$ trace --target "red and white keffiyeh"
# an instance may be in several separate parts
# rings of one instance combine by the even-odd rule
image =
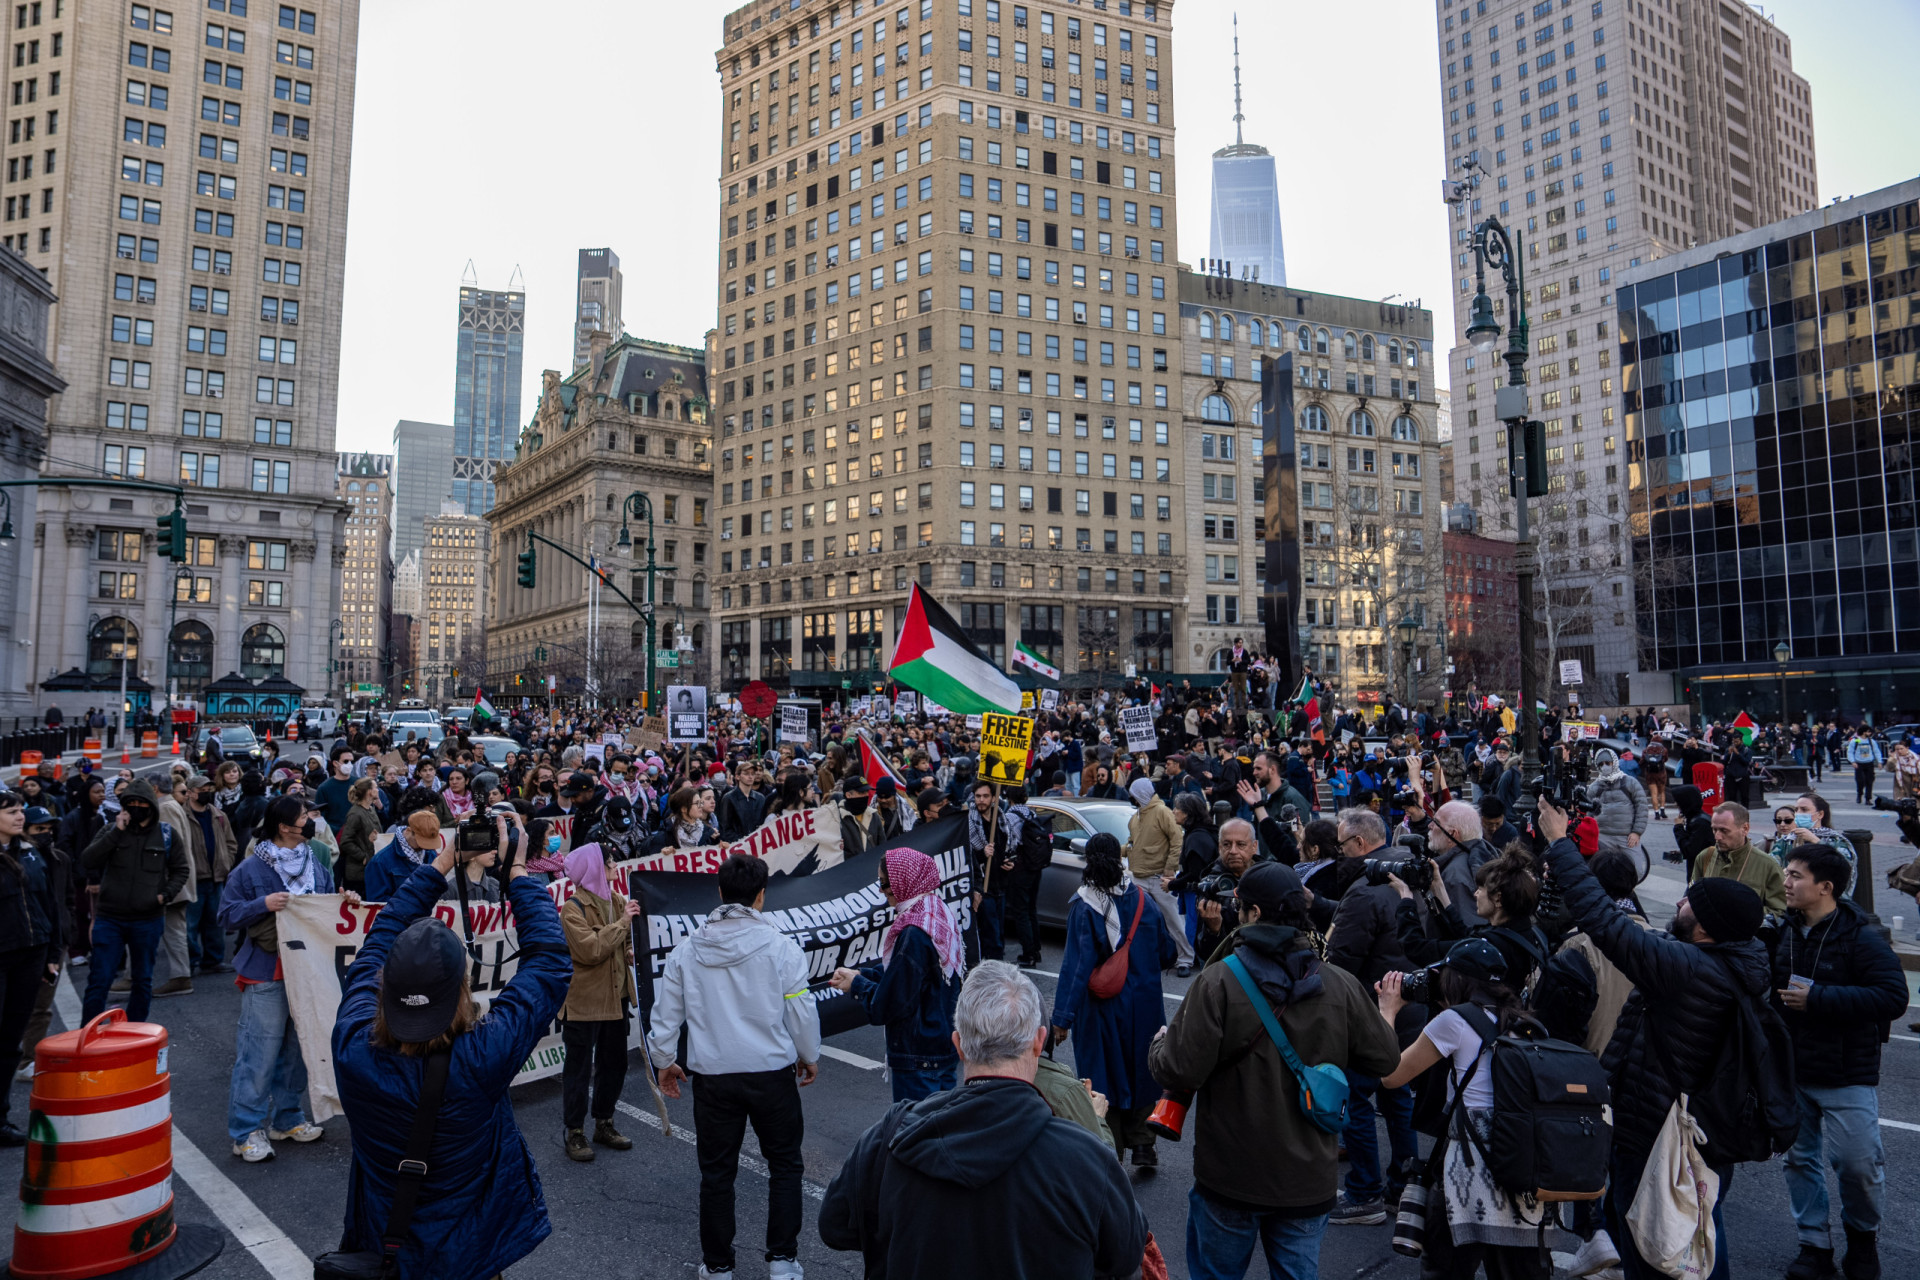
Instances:
[[[909,926],[921,928],[933,943],[940,959],[942,979],[950,979],[965,966],[961,932],[950,908],[940,895],[940,879],[937,866],[929,855],[912,849],[891,849],[884,854],[890,890],[897,903],[896,914],[882,941],[883,964],[890,964],[898,934]]]

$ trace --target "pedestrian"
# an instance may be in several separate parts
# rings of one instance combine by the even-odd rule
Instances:
[[[153,992],[153,966],[164,931],[164,905],[182,890],[192,870],[185,844],[159,818],[157,794],[147,782],[137,780],[124,787],[120,809],[80,854],[89,886],[95,886],[90,972],[82,1010],[83,1023],[105,1011],[110,986],[124,954],[128,960],[131,984],[127,1010],[128,1021],[146,1022]]]
[[[1118,1152],[1130,1152],[1132,1165],[1153,1170],[1158,1164],[1154,1132],[1146,1123],[1159,1096],[1148,1062],[1148,1048],[1165,1017],[1161,973],[1174,959],[1175,943],[1164,917],[1152,908],[1142,885],[1123,862],[1117,837],[1101,831],[1087,841],[1082,882],[1069,906],[1065,947],[1050,1023],[1055,1045],[1072,1033],[1076,1067],[1109,1102],[1108,1121]],[[1112,995],[1101,995],[1090,986],[1103,962],[1123,949],[1126,953],[1124,982]]]
[[[1672,825],[1676,848],[1664,855],[1667,861],[1684,864],[1690,880],[1700,854],[1712,847],[1714,840],[1711,818],[1704,812],[1701,789],[1689,783],[1671,789],[1679,819]]]
[[[639,1007],[633,967],[633,923],[641,907],[612,888],[609,878],[611,864],[599,843],[589,843],[567,854],[563,865],[574,890],[560,910],[560,920],[574,968],[562,1012],[564,1144],[568,1157],[578,1162],[591,1162],[596,1155],[584,1132],[592,1083],[591,1111],[596,1124],[591,1142],[619,1151],[631,1150],[632,1140],[618,1132],[612,1120],[625,1078],[630,1009]]]
[[[1840,1185],[1841,1219],[1847,1244],[1840,1270],[1848,1280],[1879,1280],[1882,1271],[1876,1242],[1885,1198],[1885,1172],[1877,1089],[1888,1024],[1904,1012],[1909,995],[1898,958],[1858,905],[1844,898],[1852,868],[1837,849],[1811,842],[1790,852],[1785,872],[1786,921],[1772,955],[1772,992],[1793,1044],[1795,1085],[1801,1119],[1799,1135],[1783,1164],[1801,1251],[1786,1273],[1788,1280],[1824,1280],[1835,1275],[1833,1241],[1830,1233],[1827,1168],[1830,1161]]]
[[[375,855],[374,842],[382,829],[378,811],[379,789],[374,777],[363,777],[354,781],[348,788],[348,806],[343,823],[338,829],[339,859],[335,869],[338,873],[338,883],[345,889],[364,892],[367,870]]]
[[[1192,965],[1195,951],[1187,939],[1177,905],[1163,883],[1163,878],[1179,869],[1183,841],[1179,824],[1148,778],[1140,777],[1131,782],[1128,792],[1138,808],[1129,818],[1126,857],[1132,878],[1162,918],[1164,930],[1175,946],[1174,962]]]
[[[428,797],[424,807],[414,809],[403,817],[403,824],[391,829],[393,837],[367,864],[364,877],[366,898],[371,901],[386,901],[420,866],[429,865],[440,850],[453,844],[452,840],[442,834],[441,824]],[[402,809],[406,808],[409,801],[425,796],[424,789],[412,788],[402,802]]]
[[[1863,723],[1859,731],[1845,741],[1845,758],[1854,768],[1856,804],[1866,805],[1871,801],[1875,783],[1875,769],[1884,759],[1882,749],[1878,741],[1868,733]]]
[[[648,1046],[663,1094],[678,1099],[684,1079],[692,1082],[697,1157],[701,1171],[699,1210],[701,1253],[700,1280],[733,1280],[735,1223],[734,1188],[746,1125],[751,1122],[770,1175],[765,1255],[772,1280],[797,1280],[803,1273],[797,1258],[802,1193],[804,1120],[798,1090],[816,1079],[821,1046],[818,1017],[808,993],[807,965],[799,946],[762,913],[769,870],[762,859],[733,853],[716,875],[721,904],[670,953],[656,991]],[[686,1067],[675,1060],[682,1028],[687,1032]]]
[[[1591,762],[1597,771],[1588,789],[1591,802],[1595,805],[1599,850],[1625,851],[1638,849],[1652,815],[1652,808],[1647,793],[1640,782],[1623,771],[1614,752],[1603,748],[1592,752]]]
[[[828,1188],[819,1215],[820,1238],[831,1249],[862,1252],[867,1280],[1053,1280],[1057,1278],[1138,1275],[1149,1238],[1145,1218],[1117,1161],[1085,1128],[1053,1114],[1034,1083],[1047,1037],[1039,994],[1029,979],[1012,965],[988,960],[968,974],[954,1013],[964,1077],[960,1086],[921,1100],[897,1103],[861,1137]]]
[[[202,774],[192,774],[184,779],[183,793],[195,860],[196,892],[186,920],[191,963],[200,974],[211,975],[234,972],[233,966],[225,962],[226,936],[217,919],[220,899],[240,848],[230,821],[214,802],[215,794],[211,780]]]
[[[1666,807],[1670,777],[1667,745],[1660,737],[1653,736],[1650,728],[1648,745],[1642,754],[1641,778],[1648,795],[1649,802],[1654,808],[1654,817],[1663,821],[1666,817]]]
[[[196,850],[197,826],[187,816],[187,799],[181,774],[175,774],[173,781],[155,786],[161,823],[187,849],[193,870],[177,893],[170,897],[163,914],[164,925],[161,946],[157,954],[154,977],[154,997],[161,998],[193,994],[193,966],[188,938],[187,915],[195,904],[199,879],[206,862],[204,850]]]
[[[1696,855],[1690,878],[1692,883],[1708,877],[1725,877],[1741,881],[1758,894],[1769,912],[1780,912],[1786,909],[1781,863],[1755,847],[1749,838],[1750,816],[1744,805],[1729,801],[1716,806],[1711,821],[1713,846]]]
[[[860,968],[836,968],[831,985],[861,1003],[871,1023],[886,1027],[887,1063],[894,1102],[913,1101],[955,1086],[958,1061],[953,1043],[953,1011],[961,990],[965,942],[949,905],[941,898],[939,868],[926,852],[894,848],[883,855],[878,885],[895,912],[882,941],[881,963]]]
[[[471,958],[457,935],[432,915],[459,855],[445,847],[394,889],[348,971],[331,1042],[337,1080],[354,1147],[341,1249],[378,1251],[405,1174],[399,1173],[428,1082],[438,1079],[431,1160],[417,1183],[417,1203],[397,1257],[399,1280],[487,1280],[528,1254],[551,1232],[537,1171],[516,1122],[507,1090],[564,1003],[570,966],[557,914],[546,892],[526,875],[521,848],[509,868],[509,893],[522,952],[517,972],[484,1012],[472,997]]]
[[[62,948],[62,913],[58,905],[56,870],[36,844],[26,838],[29,814],[18,792],[0,791],[0,940],[0,1023],[0,1147],[23,1147],[29,1136],[10,1121],[10,1097],[24,1036],[41,992],[59,979]],[[37,808],[35,818],[46,811]]]
[[[1400,1049],[1359,980],[1335,966],[1323,964],[1310,943],[1306,893],[1293,869],[1265,861],[1250,868],[1236,886],[1237,925],[1226,940],[1228,958],[1201,970],[1166,1030],[1152,1045],[1148,1056],[1155,1079],[1167,1090],[1194,1094],[1193,1169],[1186,1242],[1188,1272],[1192,1280],[1241,1280],[1258,1248],[1265,1253],[1272,1280],[1316,1280],[1322,1238],[1338,1196],[1338,1137],[1309,1120],[1299,1101],[1302,1089],[1253,1002],[1255,990],[1301,1062],[1336,1066],[1349,1076],[1384,1076],[1399,1063]]]

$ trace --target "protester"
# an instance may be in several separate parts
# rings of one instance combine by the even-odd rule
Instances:
[[[1257,1248],[1264,1251],[1274,1280],[1316,1280],[1321,1241],[1337,1198],[1337,1139],[1302,1114],[1299,1082],[1283,1060],[1240,980],[1224,963],[1203,968],[1149,1055],[1151,1070],[1162,1087],[1196,1095],[1191,1119],[1195,1186],[1190,1190],[1186,1250],[1191,1280],[1241,1280]],[[1241,877],[1235,894],[1239,924],[1226,944],[1264,998],[1302,1063],[1335,1065],[1349,1076],[1380,1076],[1393,1070],[1401,1057],[1392,1031],[1375,1012],[1367,992],[1352,975],[1320,961],[1309,943],[1305,891],[1293,869],[1261,862]]]
[[[913,849],[893,849],[884,853],[878,885],[895,912],[882,941],[881,963],[860,968],[837,968],[830,983],[862,1004],[871,1023],[886,1027],[887,1063],[894,1102],[914,1101],[955,1085],[957,1062],[952,1040],[954,1008],[962,987],[964,945],[959,925],[941,895],[939,871],[931,856]]]
[[[379,794],[375,779],[363,776],[348,786],[348,807],[342,823],[337,828],[340,856],[335,868],[342,889],[364,891],[367,871],[375,855],[374,843],[381,830],[377,805]]]
[[[404,824],[391,830],[393,837],[367,864],[365,874],[366,895],[370,901],[386,901],[420,866],[429,865],[442,848],[452,846],[454,840],[442,834],[441,824],[432,806],[415,809],[405,817]]]
[[[205,849],[196,849],[197,825],[188,818],[184,771],[155,787],[161,826],[187,850],[192,871],[177,892],[169,898],[163,913],[163,931],[154,971],[154,998],[166,998],[193,994],[193,966],[188,937],[187,915],[195,903],[198,883],[207,867]]]
[[[135,781],[124,789],[121,808],[85,848],[80,857],[89,885],[95,885],[91,964],[82,1011],[83,1023],[104,1012],[112,980],[125,954],[129,964],[131,985],[127,1009],[128,1021],[146,1022],[153,992],[152,970],[164,929],[164,905],[182,890],[193,870],[185,843],[159,820],[157,794],[147,782]]]
[[[612,888],[608,876],[611,864],[599,844],[587,844],[566,855],[565,870],[573,890],[559,915],[574,968],[562,1012],[563,1070],[563,1127],[566,1153],[574,1161],[591,1162],[596,1155],[584,1132],[592,1084],[593,1143],[623,1151],[632,1148],[632,1140],[619,1133],[612,1121],[626,1073],[629,1010],[639,1006],[634,977],[633,922],[641,908]]]
[[[39,848],[25,837],[29,814],[19,793],[0,790],[0,940],[0,1023],[0,1147],[22,1147],[29,1136],[9,1120],[11,1091],[21,1052],[22,1041],[41,991],[59,979],[62,951],[62,912],[58,905],[56,870]]]
[[[1699,853],[1694,861],[1691,878],[1694,883],[1709,877],[1722,877],[1740,881],[1756,892],[1770,912],[1782,912],[1786,907],[1781,864],[1755,847],[1749,839],[1750,814],[1743,805],[1728,800],[1715,807],[1711,821],[1713,847]]]
[[[1590,800],[1597,810],[1598,846],[1601,851],[1638,849],[1652,814],[1652,807],[1641,781],[1622,771],[1617,755],[1612,750],[1602,748],[1593,752],[1592,761],[1597,773],[1588,788]]]
[[[734,853],[716,876],[721,902],[697,930],[672,950],[657,986],[647,1045],[664,1094],[678,1099],[682,1080],[692,1079],[697,1155],[701,1171],[700,1206],[701,1280],[730,1280],[734,1267],[734,1186],[746,1124],[751,1122],[770,1176],[765,1255],[774,1280],[802,1275],[797,1255],[801,1210],[803,1116],[797,1088],[814,1082],[820,1051],[820,1023],[808,990],[807,965],[798,945],[761,914],[769,871],[763,860]],[[675,1061],[682,1027],[687,1031],[686,1067]]]
[[[1055,1280],[1060,1277],[1129,1276],[1139,1273],[1148,1238],[1147,1224],[1118,1163],[1084,1128],[1052,1114],[1034,1083],[1047,1036],[1038,991],[1014,966],[988,960],[969,973],[956,1006],[954,1039],[964,1067],[961,1086],[918,1101],[898,1102],[861,1137],[827,1189],[819,1214],[820,1239],[831,1249],[863,1252],[867,1280]]]
[[[1438,807],[1427,825],[1427,840],[1446,892],[1457,908],[1462,921],[1468,928],[1483,922],[1472,906],[1477,885],[1476,873],[1500,851],[1485,839],[1482,820],[1474,806],[1460,800],[1452,800]]]
[[[1667,861],[1683,864],[1688,870],[1689,880],[1693,879],[1693,868],[1697,866],[1699,856],[1715,844],[1711,818],[1705,813],[1702,792],[1697,786],[1682,785],[1672,788],[1672,795],[1679,817],[1672,827],[1676,848],[1665,855]]]
[[[1192,965],[1195,951],[1187,939],[1177,905],[1162,882],[1162,877],[1178,869],[1182,847],[1181,829],[1149,778],[1135,778],[1128,790],[1137,807],[1129,819],[1126,857],[1133,880],[1161,915],[1165,932],[1175,944],[1174,962]]]
[[[1004,788],[1008,806],[1001,819],[1007,830],[1007,852],[996,878],[1004,876],[1005,906],[1003,946],[1007,940],[1019,942],[1018,965],[1024,969],[1036,969],[1042,960],[1041,926],[1038,914],[1038,894],[1042,875],[1053,859],[1053,836],[1049,820],[1036,813],[1028,804],[1026,787],[1015,784]]]
[[[968,845],[973,887],[974,937],[968,945],[977,948],[977,958],[997,960],[1004,956],[1005,903],[1008,885],[1010,836],[997,810],[993,784],[978,781],[971,790],[972,803],[968,810]]]

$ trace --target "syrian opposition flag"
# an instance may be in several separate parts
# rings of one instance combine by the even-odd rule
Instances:
[[[493,706],[485,697],[483,688],[476,686],[475,699],[472,711],[472,719],[484,718],[490,720],[498,719]]]
[[[1018,716],[1022,706],[1021,691],[1015,682],[983,656],[944,608],[914,583],[907,614],[896,641],[894,658],[888,672],[892,678],[958,714],[1000,713]]]
[[[1310,729],[1318,731],[1321,727],[1321,714],[1318,702],[1317,692],[1309,679],[1304,676],[1301,687],[1294,696],[1293,701],[1302,708],[1308,720]]]
[[[1014,664],[1028,668],[1044,679],[1059,682],[1062,673],[1060,669],[1049,664],[1024,642],[1018,642],[1011,658]]]
[[[859,748],[862,773],[870,788],[875,785],[881,777],[889,777],[893,779],[900,796],[907,797],[908,793],[905,781],[892,767],[883,754],[872,742],[864,731],[858,731],[856,735]]]
[[[1742,740],[1744,746],[1751,747],[1758,725],[1743,710],[1730,726]]]

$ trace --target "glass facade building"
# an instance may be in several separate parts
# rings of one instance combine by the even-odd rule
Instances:
[[[467,283],[460,292],[451,498],[469,515],[480,515],[492,507],[494,498],[493,470],[508,456],[519,427],[525,303],[524,292],[512,287],[504,291],[483,290]]]
[[[1260,283],[1284,287],[1286,280],[1275,158],[1262,147],[1239,143],[1216,151],[1212,158],[1212,202],[1209,247],[1210,256],[1231,264],[1233,275],[1244,279],[1243,268],[1256,273]]]
[[[1677,694],[1713,717],[1745,709],[1761,717],[1789,714],[1905,716],[1920,708],[1920,546],[1912,440],[1920,426],[1915,363],[1920,329],[1920,180],[1828,207],[1622,272],[1617,296],[1629,514],[1641,668],[1678,676]]]

